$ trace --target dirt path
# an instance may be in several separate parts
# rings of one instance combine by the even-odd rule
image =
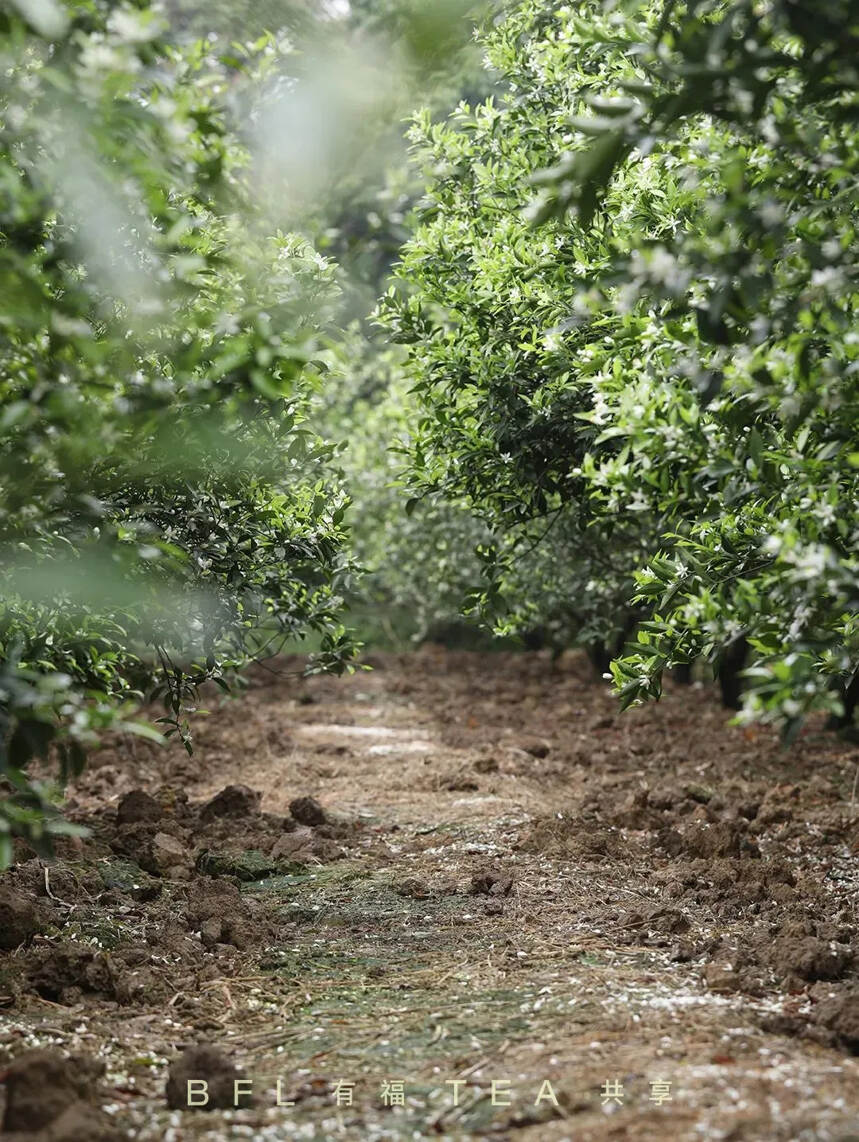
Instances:
[[[0,960],[1,1047],[14,1057],[26,1046],[50,1045],[103,1058],[107,1067],[96,1098],[133,1139],[413,1139],[417,1138],[614,1139],[849,1139],[859,1132],[859,813],[854,802],[859,751],[821,733],[809,734],[785,757],[766,731],[736,729],[701,688],[677,688],[659,705],[618,717],[612,698],[572,656],[553,671],[541,655],[470,656],[429,649],[415,656],[374,659],[377,669],[345,679],[280,680],[260,673],[246,698],[215,710],[197,734],[197,752],[188,762],[125,743],[103,754],[76,792],[75,813],[94,827],[93,839],[50,871],[50,896],[35,861],[8,877],[13,889],[38,898],[55,927]],[[183,1047],[201,1042],[221,1046],[254,1078],[254,1107],[209,1113],[168,1110],[163,1095],[167,1067]],[[236,781],[260,792],[262,817],[254,804],[225,815],[193,808]],[[115,825],[119,796],[136,787],[155,795],[159,818]],[[326,808],[327,823],[285,829],[294,798],[309,795]],[[405,1106],[384,1106],[382,1087],[402,1082]],[[276,1079],[294,1107],[275,1106]]]

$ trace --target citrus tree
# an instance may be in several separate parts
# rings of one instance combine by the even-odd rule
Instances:
[[[641,621],[634,650],[616,658],[611,670],[624,703],[659,695],[663,670],[704,655],[715,664],[748,644],[746,714],[780,720],[790,734],[813,707],[839,710],[857,665],[856,618],[856,220],[855,216],[857,12],[846,0],[817,20],[818,6],[798,2],[749,3],[520,3],[486,38],[487,56],[508,82],[504,98],[461,108],[443,126],[419,120],[412,141],[428,178],[420,225],[403,254],[403,291],[391,290],[383,308],[394,335],[407,344],[424,415],[414,436],[409,476],[415,495],[464,496],[492,527],[500,554],[511,536],[546,521],[544,544],[558,544],[556,592],[580,604],[595,583],[603,593],[594,610],[613,620],[636,607]],[[504,558],[483,603],[504,615]],[[613,549],[621,556],[596,577],[586,565]]]
[[[824,7],[799,0],[763,4],[750,2],[665,4],[656,27],[635,24],[621,34],[636,70],[621,84],[602,87],[591,111],[577,121],[573,145],[534,178],[541,188],[532,207],[539,218],[570,218],[572,226],[606,231],[611,246],[610,266],[591,296],[590,311],[620,323],[611,340],[656,338],[671,345],[663,366],[630,395],[630,376],[610,380],[613,364],[606,353],[599,382],[612,432],[626,445],[621,458],[588,457],[592,495],[605,509],[634,495],[642,495],[669,525],[653,558],[637,573],[638,599],[651,610],[633,652],[612,667],[624,702],[658,694],[664,666],[741,641],[749,644],[747,715],[776,718],[791,735],[813,707],[852,716],[859,651],[856,629],[857,355],[857,217],[855,185],[859,148],[856,87],[859,9],[849,0]],[[694,195],[678,225],[660,236],[619,226],[611,189],[644,168],[656,168]],[[610,15],[578,28],[592,48],[617,49],[620,20]],[[626,5],[623,12],[640,21],[643,5]]]
[[[645,556],[656,526],[650,504],[642,499],[623,512],[596,512],[590,503],[585,465],[593,447],[620,452],[607,438],[588,363],[601,351],[607,332],[592,320],[583,293],[591,278],[608,265],[610,250],[602,232],[580,232],[555,219],[535,230],[527,211],[534,193],[530,179],[570,138],[569,109],[583,101],[589,87],[625,74],[629,65],[622,53],[579,51],[572,17],[543,4],[522,4],[485,38],[488,62],[503,78],[506,93],[473,106],[464,103],[443,123],[418,115],[412,131],[413,154],[425,173],[426,193],[418,205],[416,232],[403,248],[399,279],[383,300],[379,314],[395,340],[408,346],[410,374],[422,408],[415,419],[410,456],[411,508],[434,498],[458,500],[478,516],[493,538],[481,547],[482,577],[470,599],[504,631],[549,623],[559,640],[579,637],[602,661],[605,648],[621,642],[632,613],[633,571]],[[658,176],[630,176],[623,192],[636,196],[638,212],[628,225],[649,225],[656,233],[672,225],[656,195]]]

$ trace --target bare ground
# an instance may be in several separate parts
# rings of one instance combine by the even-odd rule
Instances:
[[[508,1138],[592,1142],[614,1139],[842,1140],[859,1137],[859,750],[814,727],[786,754],[767,729],[733,727],[706,688],[677,686],[659,704],[622,715],[576,655],[552,666],[542,655],[472,655],[429,648],[413,655],[372,658],[375,670],[343,679],[279,677],[260,670],[244,698],[215,706],[198,730],[193,759],[123,739],[101,753],[71,795],[70,810],[93,834],[48,869],[25,855],[0,885],[0,1067],[35,1047],[72,1052],[77,1074],[94,1073],[67,1096],[101,1117],[62,1130],[30,1118],[10,1067],[9,1096],[20,1141],[124,1136],[139,1140]],[[213,1045],[254,1080],[255,1102],[236,1110],[189,1111],[167,1107],[164,1086],[172,1063],[175,1087],[218,1066],[198,1055],[183,1073],[174,1062],[194,1045]],[[381,1088],[402,1082],[405,1106],[385,1106]],[[249,788],[215,797],[236,782]]]

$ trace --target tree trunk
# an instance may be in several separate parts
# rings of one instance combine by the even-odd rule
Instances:
[[[832,714],[827,723],[827,729],[845,729],[854,725],[855,713],[856,706],[859,701],[859,670],[846,686],[842,681],[838,685],[843,705],[843,713],[839,715]]]
[[[726,647],[722,654],[718,670],[718,678],[721,690],[722,703],[725,708],[737,710],[741,708],[742,702],[742,680],[739,673],[744,669],[748,653],[748,643],[745,636],[741,636]]]

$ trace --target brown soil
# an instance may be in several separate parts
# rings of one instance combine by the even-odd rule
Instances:
[[[6,1138],[46,1142],[121,1142],[123,1135],[107,1114],[92,1104],[98,1093],[98,1082],[104,1071],[104,1066],[87,1057],[66,1056],[55,1050],[38,1050],[23,1053],[2,1074],[6,1095],[1,1131]]]
[[[541,654],[479,656],[428,648],[414,655],[374,657],[375,670],[345,679],[279,677],[260,670],[242,699],[219,704],[198,727],[194,758],[124,738],[101,751],[70,797],[69,814],[92,829],[48,866],[26,855],[0,881],[0,1077],[4,1078],[3,1137],[56,1142],[65,1139],[398,1139],[430,1137],[547,1140],[843,1140],[855,1135],[859,1114],[859,750],[814,726],[785,754],[769,729],[734,727],[705,688],[676,687],[660,704],[622,714],[576,655],[554,666]],[[209,1080],[206,1109],[183,1110],[188,1078]],[[236,1077],[251,1081],[254,1093],[229,1110]],[[382,1084],[403,1083],[404,1105],[387,1106]]]

